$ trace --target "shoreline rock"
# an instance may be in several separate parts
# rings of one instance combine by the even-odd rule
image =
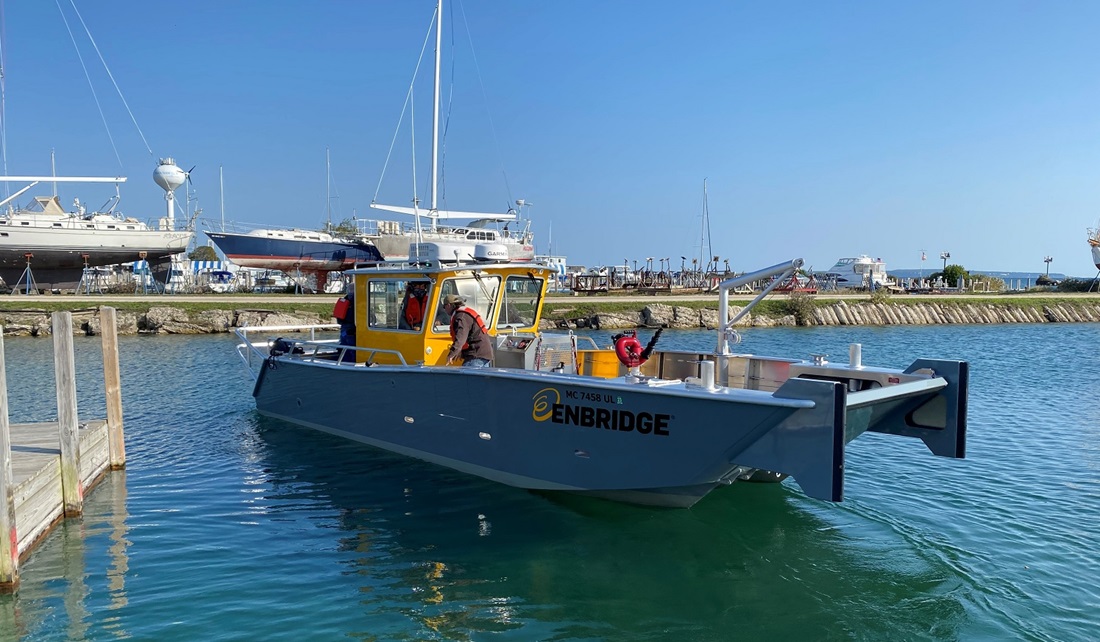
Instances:
[[[325,319],[316,313],[299,311],[292,314],[273,310],[251,309],[210,309],[199,312],[192,317],[183,309],[171,306],[151,306],[147,312],[118,311],[116,315],[118,334],[123,335],[162,334],[212,334],[232,332],[236,327],[267,325],[298,325],[336,323],[332,318]],[[9,311],[0,310],[0,324],[3,328],[5,336],[51,336],[51,312],[44,310],[31,310]],[[95,336],[100,334],[101,330],[98,308],[73,311],[73,333],[77,336]]]
[[[796,314],[769,315],[753,312],[738,320],[736,326],[768,327],[783,326],[860,326],[1004,324],[1013,323],[1100,323],[1100,302],[1063,302],[1036,307],[1024,305],[950,302],[888,303],[866,301],[852,302],[842,300],[816,306],[800,320]],[[638,311],[636,322],[630,314],[616,313],[601,313],[578,317],[551,315],[543,320],[543,329],[624,329],[640,327],[659,327],[679,329],[712,329],[718,326],[718,309],[704,308],[700,309],[655,303],[646,305]],[[730,319],[741,311],[741,307],[730,305]]]
[[[950,301],[904,302],[840,301],[819,303],[802,313],[765,314],[753,312],[738,320],[738,327],[941,325],[1028,323],[1100,323],[1100,301],[1066,301],[1038,306]],[[157,304],[144,312],[122,311],[117,312],[118,332],[122,335],[158,334],[210,334],[231,332],[237,327],[267,325],[298,325],[335,323],[322,313],[299,310],[292,312],[251,308],[206,309],[191,315],[183,308]],[[699,308],[654,302],[642,305],[638,310],[575,316],[577,311],[571,308],[545,313],[540,329],[629,329],[633,328],[712,329],[718,326],[717,308]],[[50,336],[51,311],[30,309],[26,310],[0,310],[0,322],[6,336]],[[72,310],[74,335],[93,336],[100,334],[98,307]],[[732,319],[743,308],[732,304],[728,310]]]

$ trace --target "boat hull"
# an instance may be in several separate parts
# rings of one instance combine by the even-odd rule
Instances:
[[[1097,269],[1100,270],[1100,239],[1095,243],[1097,244],[1092,244],[1091,249],[1092,258]]]
[[[739,456],[797,412],[823,429],[827,441],[834,439],[833,385],[818,381],[819,404],[803,399],[777,399],[764,392],[740,391],[736,394],[683,390],[657,391],[612,380],[490,369],[411,367],[350,367],[286,360],[261,370],[254,392],[259,413],[513,486],[529,489],[573,491],[634,503],[676,507],[688,507],[739,470]],[[806,439],[805,446],[817,451],[822,444]],[[818,460],[821,453],[805,453]]]
[[[205,232],[231,263],[245,267],[279,270],[286,272],[303,271],[337,271],[347,269],[359,264],[376,263],[382,260],[382,255],[373,244],[335,241],[313,241],[302,239],[277,238],[239,234],[215,232]]]
[[[170,256],[185,251],[194,235],[187,231],[137,230],[116,232],[99,230],[44,229],[5,227],[0,229],[0,277],[11,287],[24,280],[28,261],[27,254],[31,254],[30,265],[35,284],[42,289],[61,289],[75,287],[80,280],[85,266],[92,267],[128,263],[144,259],[155,265],[167,262]]]
[[[372,241],[387,261],[405,261],[409,259],[410,245],[416,242],[415,236],[399,234],[383,234],[370,237]],[[508,250],[508,262],[532,262],[535,258],[535,249],[532,243],[523,243],[509,242],[502,240],[494,240],[493,243],[501,245]],[[425,243],[440,240],[451,242],[455,242],[454,238],[446,235],[434,235],[428,231],[422,234]],[[468,243],[472,247],[475,243]]]

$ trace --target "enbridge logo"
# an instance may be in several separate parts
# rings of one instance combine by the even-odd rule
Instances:
[[[668,436],[671,422],[673,418],[671,414],[645,411],[636,412],[617,405],[611,407],[572,403],[562,403],[562,395],[556,388],[548,387],[537,391],[532,398],[532,419],[537,422],[547,422],[563,426],[574,426],[609,430],[624,433],[632,432],[641,435]],[[569,399],[588,400],[598,403],[609,403],[622,404],[622,398],[608,393],[583,391],[567,390],[565,396]]]
[[[534,421],[541,422],[549,420],[552,415],[554,406],[560,404],[561,397],[559,392],[554,388],[545,388],[535,393],[533,401],[532,417]]]

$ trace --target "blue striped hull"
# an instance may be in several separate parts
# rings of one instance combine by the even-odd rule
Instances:
[[[286,271],[338,271],[352,267],[356,264],[378,262],[382,260],[381,254],[373,244],[358,242],[320,241],[263,237],[250,235],[207,231],[207,235],[221,251],[229,261],[239,266]]]

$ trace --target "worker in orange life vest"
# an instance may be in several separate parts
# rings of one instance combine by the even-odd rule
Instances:
[[[404,321],[407,327],[414,330],[420,330],[423,320],[427,294],[427,287],[425,283],[421,282],[412,282],[408,287],[408,291],[403,315]]]
[[[462,295],[450,294],[444,298],[443,310],[451,316],[450,331],[453,342],[445,363],[449,365],[461,357],[464,366],[477,367],[488,367],[493,357],[491,338],[484,322],[476,310],[466,307]]]
[[[334,307],[333,315],[340,327],[340,336],[339,341],[340,345],[356,345],[356,335],[354,309],[354,293],[350,289],[346,294],[337,301]]]
[[[346,346],[356,346],[356,335],[354,301],[354,292],[350,290],[334,305],[333,316],[340,326],[339,345]],[[350,350],[343,353],[339,359],[343,362],[355,362],[355,352]]]

